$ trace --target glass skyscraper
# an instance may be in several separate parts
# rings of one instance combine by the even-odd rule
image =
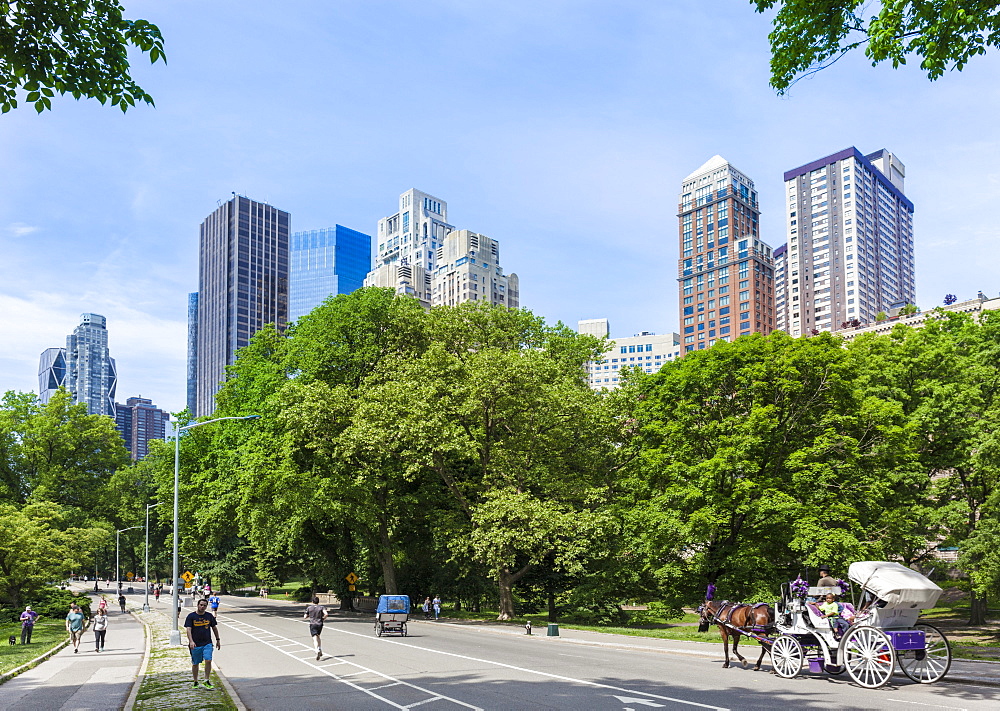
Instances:
[[[67,337],[66,348],[49,348],[41,354],[39,372],[39,395],[41,402],[47,403],[61,385],[74,395],[75,402],[87,404],[89,413],[115,417],[115,395],[117,383],[116,363],[110,356],[108,346],[108,334],[105,317],[97,314],[86,313],[81,316],[81,324]]]
[[[186,407],[192,415],[197,411],[197,345],[198,323],[198,291],[188,294],[188,312],[187,371],[187,390]]]
[[[289,321],[295,321],[308,313],[331,295],[346,294],[362,287],[364,280],[372,265],[371,236],[339,225],[335,227],[294,233],[290,237],[289,258],[290,268]]]
[[[205,219],[200,228],[200,262],[197,329],[195,417],[211,415],[215,408],[215,396],[225,376],[225,368],[234,362],[237,350],[248,345],[251,336],[267,324],[274,324],[280,332],[285,330],[288,318],[289,263],[288,254],[290,214],[270,205],[235,195]]]

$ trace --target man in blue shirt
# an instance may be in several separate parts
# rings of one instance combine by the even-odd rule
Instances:
[[[208,599],[212,615],[217,615],[218,609],[221,602],[220,597],[216,594],[212,594]]]
[[[74,649],[74,654],[79,653],[79,645],[82,637],[85,619],[85,616],[78,605],[72,604],[69,612],[66,617],[66,629],[70,636],[70,640]]]
[[[211,613],[207,612],[208,600],[202,599],[197,602],[197,610],[188,615],[184,624],[192,660],[193,687],[215,688],[211,682],[211,670],[213,654],[212,636],[214,632],[215,642],[215,649],[221,649],[221,642],[215,618]],[[199,685],[199,666],[203,660],[205,664],[205,681]]]

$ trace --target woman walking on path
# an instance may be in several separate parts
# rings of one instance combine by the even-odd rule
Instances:
[[[422,610],[424,614],[424,619],[429,619],[431,610],[431,597],[426,597],[422,605]]]
[[[109,619],[106,614],[103,608],[99,608],[93,619],[93,629],[95,633],[95,651],[100,652],[104,650],[106,633]]]

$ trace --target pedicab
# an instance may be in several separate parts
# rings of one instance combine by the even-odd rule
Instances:
[[[379,637],[386,633],[397,633],[403,636],[407,636],[406,626],[410,609],[410,598],[405,595],[381,595],[377,603],[375,626],[375,633]]]
[[[897,665],[908,678],[923,685],[941,680],[950,668],[951,652],[947,639],[939,629],[918,619],[922,610],[934,608],[942,589],[918,572],[895,562],[864,561],[850,564],[848,578],[855,583],[853,602],[844,604],[844,616],[851,625],[841,635],[822,613],[814,600],[832,591],[830,587],[808,587],[800,580],[781,586],[781,598],[776,605],[775,629],[780,634],[771,640],[770,650],[774,672],[784,678],[796,677],[807,663],[810,671],[840,674],[846,671],[855,682],[866,688],[878,688],[889,682]]]

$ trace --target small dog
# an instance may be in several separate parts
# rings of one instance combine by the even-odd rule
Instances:
[[[8,640],[10,646],[15,646],[17,643],[17,639],[16,635],[10,635]]]

